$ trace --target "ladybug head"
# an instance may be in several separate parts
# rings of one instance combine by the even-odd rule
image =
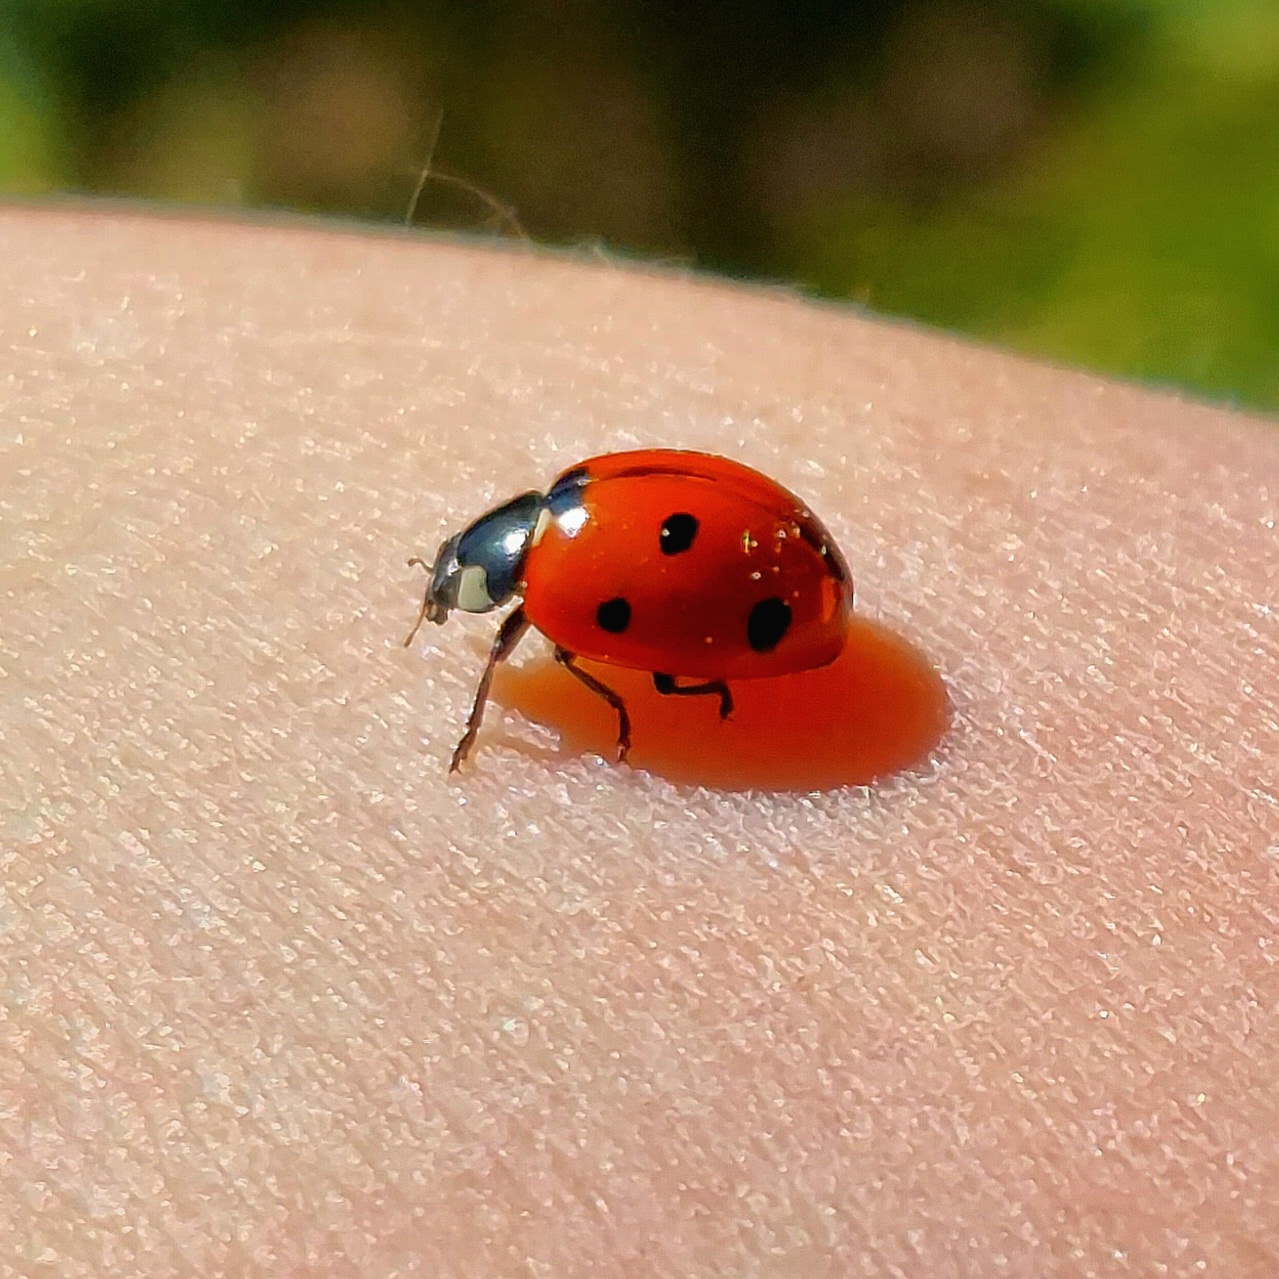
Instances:
[[[522,579],[524,562],[545,504],[541,493],[528,492],[496,508],[442,544],[432,566],[419,624],[423,619],[442,624],[453,610],[482,614],[500,606],[518,592]]]

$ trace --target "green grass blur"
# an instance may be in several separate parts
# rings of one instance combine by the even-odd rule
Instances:
[[[484,191],[538,241],[595,245],[793,284],[1054,358],[1260,408],[1279,406],[1279,9],[1274,0],[750,0],[308,0],[0,0],[0,190],[17,194],[86,191],[227,206],[294,208],[400,221],[424,164]],[[417,222],[501,234],[510,220],[455,181],[426,185]]]

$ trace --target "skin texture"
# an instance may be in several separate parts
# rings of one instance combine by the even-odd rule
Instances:
[[[0,1274],[31,1276],[849,1276],[1273,1275],[1279,1265],[1279,778],[1278,431],[1271,425],[784,297],[616,266],[320,228],[223,225],[84,211],[3,214],[0,724]],[[656,443],[732,454],[803,495],[841,543],[857,582],[859,612],[914,644],[945,676],[954,718],[930,756],[872,787],[803,793],[701,788],[559,748],[557,734],[495,704],[472,763],[452,781],[443,772],[493,630],[493,618],[456,619],[401,648],[422,584],[403,562],[487,507],[596,452]],[[714,706],[672,706],[711,726]]]

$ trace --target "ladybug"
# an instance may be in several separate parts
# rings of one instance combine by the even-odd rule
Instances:
[[[631,746],[630,718],[622,696],[577,663],[581,660],[650,672],[658,694],[718,697],[721,719],[733,711],[730,681],[782,675],[830,664],[842,652],[852,617],[853,585],[846,563],[828,532],[799,500],[773,480],[737,462],[698,452],[658,449],[606,454],[561,473],[546,492],[526,492],[497,507],[442,544],[432,566],[417,556],[409,561],[431,574],[417,621],[404,643],[408,647],[425,620],[443,624],[453,610],[485,614],[516,598],[521,600],[500,625],[478,686],[464,733],[452,755],[450,773],[465,761],[478,732],[496,666],[510,655],[531,625],[553,643],[555,659],[617,712],[619,760]]]

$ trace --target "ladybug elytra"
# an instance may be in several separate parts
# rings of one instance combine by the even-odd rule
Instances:
[[[424,621],[443,623],[454,610],[483,614],[519,598],[499,629],[477,689],[464,733],[452,756],[450,772],[464,761],[478,733],[495,668],[507,658],[531,625],[550,639],[557,660],[617,713],[619,758],[624,759],[631,744],[629,715],[623,698],[578,663],[580,659],[649,672],[661,695],[717,696],[722,719],[732,712],[730,681],[771,677],[833,663],[844,647],[852,615],[853,585],[847,566],[829,533],[796,497],[757,471],[721,457],[680,450],[643,450],[603,455],[564,471],[545,493],[526,492],[497,507],[442,544],[432,566],[414,557],[430,574],[418,620],[404,644],[409,645]]]

